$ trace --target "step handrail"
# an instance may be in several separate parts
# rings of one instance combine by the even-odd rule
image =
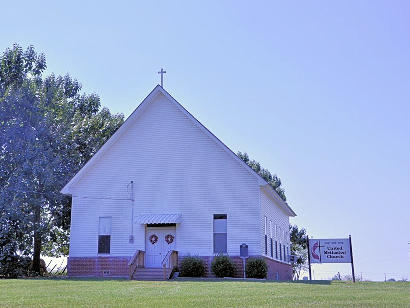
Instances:
[[[143,268],[144,266],[144,259],[145,251],[141,250],[136,250],[136,251],[128,263],[129,269],[129,279],[132,279],[134,275],[137,268]]]
[[[168,258],[168,268],[172,268],[178,265],[178,251],[174,250],[169,250],[163,259],[161,263],[164,273],[164,280],[168,280],[169,278],[169,274],[171,273],[167,273],[167,266],[166,261]],[[174,257],[176,258],[171,258]]]
[[[174,251],[173,250],[169,250],[163,259],[161,263],[161,267],[165,267],[165,262],[168,257],[169,259],[170,254]],[[169,261],[168,264],[169,266]]]
[[[140,250],[136,250],[134,254],[131,258],[129,262],[128,261],[128,266],[130,266],[135,263],[138,257],[138,253],[139,255]]]

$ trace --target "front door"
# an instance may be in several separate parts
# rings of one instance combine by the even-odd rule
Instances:
[[[147,227],[146,238],[146,254],[145,267],[150,268],[158,268],[162,267],[162,262],[165,257],[169,251],[175,249],[175,227]],[[168,257],[165,262],[168,267]]]

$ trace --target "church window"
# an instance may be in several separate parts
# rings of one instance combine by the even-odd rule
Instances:
[[[99,226],[98,247],[98,253],[101,254],[110,254],[110,248],[111,228],[111,217],[100,217],[99,220]]]
[[[225,214],[214,214],[213,225],[213,229],[214,249],[214,253],[218,254],[221,253],[227,253],[227,215]]]
[[[265,215],[264,220],[264,234],[265,250],[265,255],[269,254],[268,253],[268,249],[267,245],[268,247],[267,234],[267,218]]]
[[[282,260],[282,245],[283,244],[279,243],[279,250],[280,256],[279,254],[280,258],[278,259]]]
[[[272,259],[273,257],[273,227],[271,219],[269,223],[270,235],[270,255]]]

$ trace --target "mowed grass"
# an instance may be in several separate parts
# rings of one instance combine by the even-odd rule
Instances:
[[[149,282],[118,280],[85,280],[63,279],[21,279],[19,280],[0,280],[0,306],[11,306],[61,307],[68,306],[112,306],[119,307],[123,306],[158,307],[212,307],[216,306],[231,307],[303,307],[316,306],[333,307],[337,306],[362,307],[410,307],[410,282],[360,282],[355,284],[347,282],[326,282],[314,284],[302,283],[233,281],[175,281]]]

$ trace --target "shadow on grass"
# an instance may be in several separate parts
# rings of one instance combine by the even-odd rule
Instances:
[[[255,279],[250,278],[246,279],[236,278],[197,278],[183,277],[179,277],[175,279],[169,281],[182,282],[241,282],[245,283],[248,282],[271,283],[294,283],[311,284],[326,285],[330,285],[332,281],[328,280],[323,280],[305,281],[301,280],[293,281],[277,280]]]
[[[176,282],[239,282],[244,283],[248,282],[271,283],[292,283],[303,284],[326,285],[330,285],[332,281],[328,280],[316,280],[308,281],[304,280],[290,281],[283,281],[260,279],[255,279],[249,278],[245,279],[239,278],[205,278],[183,277],[179,277],[176,279],[172,279],[167,281],[159,280],[152,280],[147,282],[167,282],[171,283]],[[64,276],[66,277],[46,277],[26,278],[22,278],[29,280],[39,280],[62,281],[75,281],[82,282],[86,281],[95,282],[108,281],[129,282],[130,280],[125,278],[111,277],[113,278],[107,277],[70,277]],[[135,282],[141,282],[136,280],[132,280]]]
[[[313,281],[305,280],[296,280],[294,281],[289,281],[289,283],[293,283],[306,284],[312,284],[325,285],[329,285],[333,282],[330,280],[311,280]]]
[[[53,281],[91,281],[95,282],[100,281],[129,281],[129,280],[125,278],[112,277],[106,277],[102,278],[96,277],[70,277],[66,276],[64,277],[29,277],[17,278],[20,280],[32,280]]]

